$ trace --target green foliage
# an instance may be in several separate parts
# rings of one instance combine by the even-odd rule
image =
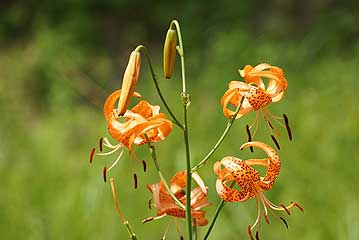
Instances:
[[[220,99],[230,80],[238,79],[237,69],[245,65],[265,62],[282,67],[285,71],[289,86],[285,100],[271,107],[274,113],[286,112],[289,117],[294,135],[293,144],[281,137],[282,149],[279,153],[283,162],[282,171],[272,191],[265,195],[274,202],[300,201],[305,210],[304,214],[294,211],[288,219],[289,227],[288,231],[272,216],[270,226],[263,221],[260,235],[265,239],[313,239],[357,239],[359,235],[358,158],[354,151],[358,146],[358,112],[356,91],[358,87],[358,34],[354,11],[356,2],[347,2],[345,6],[338,2],[312,1],[306,3],[291,1],[276,1],[269,3],[224,1],[220,6],[208,1],[188,1],[174,6],[167,1],[159,1],[157,7],[146,2],[114,1],[46,1],[40,4],[35,1],[8,1],[0,11],[0,177],[0,230],[2,239],[123,239],[127,234],[115,211],[109,184],[102,183],[101,168],[113,159],[96,157],[91,167],[88,162],[90,148],[97,144],[97,139],[107,133],[102,113],[102,105],[108,93],[120,87],[120,80],[131,50],[138,44],[145,44],[149,49],[158,74],[162,73],[162,45],[169,21],[175,16],[181,22],[187,61],[188,90],[193,95],[189,114],[192,162],[197,163],[213,145],[225,127],[225,122],[220,105]],[[154,210],[147,210],[147,201],[151,196],[144,184],[158,181],[147,147],[135,148],[140,159],[146,159],[150,170],[143,175],[140,164],[135,161],[134,167],[139,176],[139,190],[133,191],[131,169],[127,155],[111,174],[115,177],[120,204],[140,239],[159,239],[167,223],[166,219],[142,225],[139,221],[155,214]],[[247,238],[246,228],[256,217],[255,200],[243,203],[227,204],[220,215],[211,239],[228,239]],[[246,139],[244,125],[254,119],[249,116],[236,122],[228,138],[200,173],[210,188],[209,199],[214,205],[208,208],[208,216],[213,216],[218,199],[214,188],[215,178],[211,164],[227,155],[232,155],[245,159],[253,155],[240,152],[239,147]],[[156,144],[161,167],[168,179],[176,172],[185,168],[185,159],[179,130],[175,129],[165,142]],[[179,67],[173,80],[160,79],[161,88],[176,113],[181,115]],[[139,84],[139,90],[152,104],[159,103],[148,69],[144,63]],[[266,130],[261,131],[256,139],[271,142]],[[175,231],[171,231],[169,239],[175,238]],[[205,229],[199,229],[200,236],[204,233]]]

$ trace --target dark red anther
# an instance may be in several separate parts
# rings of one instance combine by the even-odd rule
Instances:
[[[91,164],[94,156],[95,150],[95,149],[96,148],[92,148],[91,150],[90,157],[90,162]]]
[[[259,240],[259,232],[257,230],[255,235],[256,239],[257,240]]]
[[[267,224],[269,224],[269,220],[267,215],[265,214],[264,213],[265,222],[266,220]]]
[[[281,204],[280,205],[286,212],[290,217],[290,211],[284,206],[286,205]]]
[[[102,136],[99,140],[99,149],[101,153],[103,149],[103,139]]]
[[[107,182],[107,170],[106,166],[104,166],[103,171],[103,178],[104,182]]]
[[[149,217],[143,220],[142,221],[143,224],[148,222],[154,220],[154,217]]]
[[[288,225],[286,221],[283,217],[279,217],[283,222],[285,225],[288,230]]]
[[[248,233],[250,237],[251,240],[254,240],[251,229],[250,225],[248,225]]]
[[[145,173],[147,169],[147,165],[145,160],[142,160],[143,170]]]
[[[285,122],[286,130],[287,130],[289,139],[292,140],[292,134],[291,130],[289,126],[289,122],[288,118],[286,114],[283,114],[283,117]]]
[[[148,202],[148,208],[151,209],[152,207],[151,208],[152,200],[153,199],[149,199]]]
[[[269,120],[266,120],[271,129],[275,130],[274,129],[274,128],[272,124]]]
[[[295,206],[300,209],[300,211],[304,212],[304,209],[296,202],[292,202],[294,205]]]
[[[180,236],[180,240],[184,240],[183,236]]]
[[[248,142],[251,142],[252,140],[252,138],[249,126],[247,124],[246,127],[246,131],[248,138]],[[253,152],[253,148],[254,147],[250,146],[250,151]]]
[[[136,173],[133,174],[134,184],[134,188],[137,189],[137,177]]]
[[[271,137],[277,148],[280,150],[280,146],[278,141],[277,140],[274,136],[275,135],[271,135]]]

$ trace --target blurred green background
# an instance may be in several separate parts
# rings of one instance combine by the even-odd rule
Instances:
[[[102,106],[107,94],[119,88],[130,51],[140,44],[148,46],[156,72],[162,76],[162,44],[171,19],[176,18],[181,23],[186,55],[188,88],[193,98],[189,113],[192,162],[197,163],[214,144],[224,129],[226,121],[221,110],[220,101],[229,81],[238,78],[237,69],[249,64],[254,65],[265,62],[284,68],[289,85],[285,100],[270,107],[273,113],[289,115],[294,138],[290,143],[285,136],[280,138],[281,146],[282,171],[272,190],[264,194],[275,203],[298,201],[305,209],[304,213],[294,210],[288,219],[289,227],[288,231],[280,221],[271,216],[270,226],[262,222],[260,236],[265,239],[359,239],[358,112],[356,91],[358,91],[358,1],[305,0],[307,1],[184,1],[180,3],[118,0],[102,1],[30,1],[1,1],[0,12],[0,226],[1,239],[127,239],[127,234],[115,210],[109,184],[104,184],[101,177],[102,166],[110,164],[114,157],[96,157],[92,166],[88,162],[90,149],[97,144],[99,137],[107,135]],[[143,174],[141,165],[135,162],[134,167],[139,177],[139,190],[133,190],[132,173],[128,153],[110,175],[114,177],[121,207],[140,239],[160,239],[168,222],[168,218],[142,225],[140,221],[156,213],[147,209],[147,201],[151,196],[144,184],[158,181],[147,147],[135,147],[138,158],[147,160],[149,171]],[[209,188],[209,199],[214,205],[207,207],[209,220],[219,200],[214,189],[215,178],[211,164],[229,154],[244,159],[264,156],[258,150],[253,154],[239,151],[239,146],[246,141],[244,126],[252,121],[254,116],[250,115],[236,122],[229,136],[207,165],[199,171]],[[246,227],[256,219],[255,200],[243,203],[227,204],[220,216],[210,239],[248,239]],[[176,127],[167,140],[157,145],[160,164],[168,180],[176,172],[185,168],[182,135]],[[181,116],[180,99],[180,66],[177,60],[174,79],[166,80],[160,77],[161,88],[177,115]],[[143,61],[138,91],[153,104],[160,104],[151,79],[147,63]],[[267,129],[261,129],[256,139],[272,144]],[[178,239],[174,227],[170,231],[168,239]],[[198,231],[202,237],[205,227]],[[181,221],[181,229],[184,234],[184,225]]]

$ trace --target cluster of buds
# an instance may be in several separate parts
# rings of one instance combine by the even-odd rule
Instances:
[[[153,197],[148,203],[148,207],[157,209],[156,216],[144,219],[143,223],[169,216],[171,217],[162,239],[166,237],[169,228],[174,221],[180,239],[183,239],[177,220],[190,216],[189,226],[206,226],[208,222],[205,211],[201,209],[211,204],[207,201],[208,188],[197,172],[202,165],[198,164],[193,172],[185,171],[180,171],[174,175],[168,186],[160,170],[152,143],[163,141],[168,137],[173,128],[173,124],[160,109],[158,105],[151,105],[147,100],[141,100],[130,109],[132,97],[141,98],[141,94],[135,91],[140,74],[141,60],[141,49],[147,54],[146,59],[150,61],[147,50],[141,45],[132,52],[123,76],[122,87],[109,95],[104,104],[104,113],[109,135],[116,141],[115,145],[106,137],[100,138],[98,153],[93,147],[90,157],[91,163],[95,154],[101,156],[119,153],[110,167],[105,166],[103,170],[103,178],[106,183],[107,174],[119,161],[127,148],[130,155],[130,160],[140,161],[132,149],[134,145],[139,146],[147,144],[151,151],[154,162],[160,177],[160,181],[154,184],[146,184]],[[215,188],[218,195],[224,202],[243,202],[252,198],[256,200],[258,214],[254,224],[248,226],[248,234],[250,239],[254,239],[252,231],[260,224],[262,207],[264,220],[269,224],[268,212],[270,211],[288,227],[286,220],[273,212],[280,211],[290,214],[290,209],[296,207],[303,212],[303,208],[296,202],[293,202],[287,206],[283,204],[275,205],[264,196],[264,191],[270,191],[279,174],[281,167],[281,161],[277,152],[270,146],[262,142],[253,140],[257,132],[262,115],[267,125],[271,138],[279,150],[280,146],[275,134],[278,138],[280,134],[277,125],[286,129],[290,140],[292,140],[292,134],[287,115],[283,113],[283,117],[276,116],[269,111],[268,106],[272,103],[280,101],[284,97],[288,84],[282,68],[263,63],[254,67],[247,65],[238,73],[245,81],[231,81],[221,100],[224,116],[229,118],[229,127],[236,120],[252,112],[256,112],[256,117],[254,122],[246,127],[248,142],[242,145],[240,149],[250,148],[252,153],[254,148],[262,149],[268,156],[262,159],[256,158],[245,160],[232,156],[227,156],[213,164],[213,169],[217,177]],[[173,74],[177,51],[181,56],[181,64],[184,64],[182,41],[178,24],[175,20],[175,24],[171,24],[166,35],[163,51],[163,72],[165,78],[171,78]],[[111,186],[117,210],[132,239],[137,239],[120,209],[114,187],[114,179],[111,177]],[[187,126],[183,127],[176,119],[165,102],[159,89],[156,76],[150,63],[151,72],[158,92],[168,111],[175,122],[188,137]],[[187,181],[192,178],[199,186],[192,190]],[[266,168],[266,172],[263,177],[254,167],[261,166]],[[216,150],[225,137],[221,137],[208,156]],[[133,171],[135,190],[137,187],[137,174]],[[143,168],[146,172],[147,163],[142,159]],[[103,152],[104,147],[108,148],[109,152]],[[254,238],[259,239],[258,230]],[[176,45],[178,40],[180,46]],[[182,94],[187,94],[184,90]],[[229,133],[226,129],[225,134]]]

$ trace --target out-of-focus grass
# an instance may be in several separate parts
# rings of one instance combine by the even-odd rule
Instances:
[[[66,31],[55,31],[45,28],[39,30],[27,44],[9,48],[0,55],[0,135],[0,230],[2,239],[124,239],[127,234],[115,211],[109,184],[103,184],[101,170],[104,164],[109,165],[114,157],[95,157],[93,165],[88,164],[89,152],[100,136],[107,135],[101,107],[106,95],[120,86],[118,74],[123,70],[115,71],[112,57],[98,52],[90,53],[85,47],[78,45]],[[188,87],[193,99],[189,111],[192,163],[198,162],[214,144],[227,123],[220,107],[220,99],[230,80],[238,79],[237,69],[247,64],[255,65],[264,61],[279,66],[285,70],[289,85],[287,94],[283,101],[269,107],[276,114],[288,113],[294,137],[293,143],[284,136],[279,139],[283,148],[279,151],[282,161],[282,171],[272,190],[264,194],[275,203],[298,201],[305,209],[304,213],[296,211],[288,218],[289,230],[285,229],[280,221],[272,216],[268,225],[263,221],[260,236],[265,239],[355,239],[359,237],[358,159],[355,149],[358,145],[358,109],[355,105],[358,75],[358,61],[349,50],[315,43],[318,37],[314,31],[301,41],[276,41],[259,36],[255,38],[238,29],[223,34],[218,34],[209,41],[207,49],[193,53],[187,51]],[[149,167],[148,172],[142,174],[141,165],[134,161],[134,167],[139,179],[139,190],[133,191],[132,172],[127,153],[110,175],[115,178],[119,200],[124,213],[131,222],[140,239],[159,239],[167,224],[168,218],[142,225],[140,220],[155,214],[154,210],[147,210],[147,201],[151,196],[145,185],[158,180],[146,146],[134,148],[140,159],[146,159]],[[209,188],[209,199],[214,205],[207,208],[210,221],[219,200],[214,189],[215,177],[212,171],[212,163],[229,154],[245,159],[262,153],[239,152],[239,146],[246,141],[244,126],[253,120],[253,114],[237,121],[227,139],[200,173]],[[244,202],[227,204],[220,216],[211,239],[237,239],[247,238],[246,227],[255,220],[256,214],[255,200]],[[174,128],[173,132],[164,142],[156,144],[160,163],[165,175],[168,179],[176,172],[185,168],[182,135],[178,128]],[[179,71],[173,80],[161,80],[161,87],[177,115],[181,115],[179,94],[180,88]],[[138,90],[153,103],[160,104],[144,61]],[[271,143],[267,129],[261,129],[255,139]],[[156,71],[161,74],[160,51],[154,51]],[[123,66],[130,52],[120,55]],[[174,227],[169,234],[169,239],[175,238]],[[207,228],[201,228],[199,232],[200,236]],[[191,37],[185,35],[185,41]]]

